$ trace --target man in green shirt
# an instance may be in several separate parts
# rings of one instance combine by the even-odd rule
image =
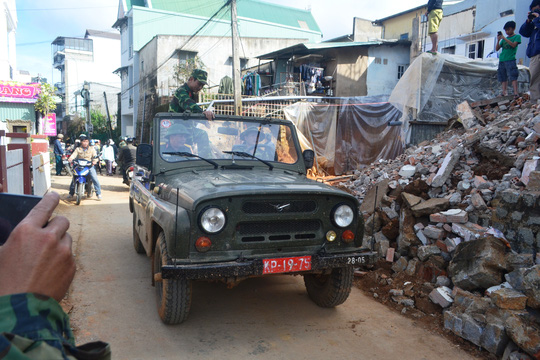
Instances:
[[[502,51],[499,58],[498,79],[502,84],[502,95],[507,96],[507,87],[508,81],[512,82],[515,97],[518,97],[518,86],[517,81],[519,74],[516,63],[516,57],[517,47],[521,42],[521,35],[514,33],[517,24],[513,21],[509,21],[503,26],[507,36],[506,38],[500,31],[497,37],[498,40],[496,48],[497,51],[502,48]]]
[[[186,83],[177,89],[169,106],[169,112],[182,113],[189,111],[193,113],[204,113],[208,120],[212,120],[214,117],[213,111],[204,111],[196,102],[196,96],[207,83],[207,79],[208,75],[206,71],[199,69],[195,69]]]

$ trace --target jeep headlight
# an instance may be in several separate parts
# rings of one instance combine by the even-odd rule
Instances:
[[[217,233],[223,229],[226,222],[226,218],[224,212],[220,209],[215,207],[206,208],[202,213],[200,217],[199,223],[201,228],[208,233],[212,234]]]
[[[334,210],[332,218],[333,218],[333,222],[339,227],[344,228],[348,226],[353,222],[354,218],[354,213],[352,208],[348,205],[344,204],[340,205]]]

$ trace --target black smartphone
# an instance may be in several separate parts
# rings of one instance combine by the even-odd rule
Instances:
[[[24,217],[26,217],[31,210],[42,198],[38,196],[26,195],[21,195],[6,193],[0,193],[0,245],[3,245],[8,238],[11,232]]]
[[[497,36],[499,36],[503,35],[502,34],[501,30],[500,32],[499,30],[497,34],[499,35]]]

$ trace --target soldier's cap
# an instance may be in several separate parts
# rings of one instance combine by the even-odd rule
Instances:
[[[256,133],[255,134],[259,132],[259,128],[255,125],[250,125],[252,126],[248,126],[248,128],[240,134],[240,138],[241,140],[245,140],[245,137],[250,134],[252,133]]]
[[[208,85],[207,84],[208,73],[205,71],[201,69],[194,69],[191,75],[195,80],[197,80],[204,85]]]
[[[81,134],[80,133],[79,138],[81,141],[84,140],[88,140],[88,136],[85,134]]]
[[[186,136],[187,138],[190,134],[189,131],[187,129],[184,125],[180,123],[176,123],[170,127],[167,132],[166,137],[167,138],[170,136],[175,135],[179,135],[181,134]]]

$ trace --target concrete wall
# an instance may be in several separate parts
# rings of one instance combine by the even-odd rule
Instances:
[[[15,0],[0,0],[0,9],[2,10],[0,13],[0,80],[12,80],[16,75],[16,41],[15,37],[17,26],[17,17]],[[9,71],[11,66],[12,73]]]
[[[421,9],[398,16],[387,20],[383,22],[382,39],[399,39],[402,34],[407,33],[409,38],[413,37],[412,36],[412,26],[414,18],[419,17],[426,12],[426,8],[421,8]]]
[[[474,31],[482,31],[496,19],[500,18],[500,13],[510,10],[515,11],[516,7],[516,0],[478,0],[476,6],[476,16],[474,26]],[[529,4],[532,1],[528,1]]]
[[[336,77],[336,91],[335,95],[340,97],[361,96],[367,95],[367,88],[366,84],[367,78],[368,56],[368,47],[357,47],[353,48],[345,48],[334,50],[333,57],[337,58]]]
[[[406,69],[409,64],[409,47],[404,45],[396,46],[380,45],[382,46],[373,46],[369,48],[369,56],[367,74],[367,95],[389,95],[392,91],[399,80],[398,77],[398,65],[404,65]],[[376,62],[375,59],[380,59],[380,64]]]
[[[353,34],[354,42],[365,42],[378,39],[381,39],[382,31],[382,27],[373,25],[371,20],[362,19],[357,17],[355,17],[353,21]]]

